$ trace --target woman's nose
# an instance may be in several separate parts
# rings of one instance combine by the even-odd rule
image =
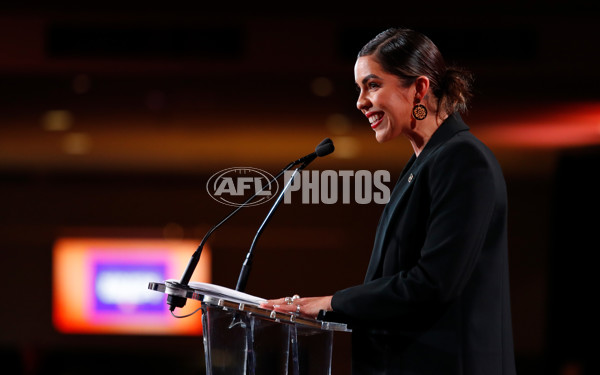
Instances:
[[[369,108],[370,107],[370,103],[364,94],[361,92],[358,97],[356,105],[358,109],[362,111]]]

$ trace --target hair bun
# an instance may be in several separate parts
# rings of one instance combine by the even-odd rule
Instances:
[[[443,106],[447,113],[452,113],[456,111],[463,112],[467,110],[469,100],[472,98],[472,93],[471,89],[473,80],[473,75],[465,69],[458,67],[448,67],[441,78],[440,87],[441,95],[435,95],[439,98],[442,98],[443,102]]]

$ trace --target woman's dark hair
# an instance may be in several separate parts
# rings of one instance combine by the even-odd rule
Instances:
[[[400,28],[391,28],[382,32],[370,41],[360,50],[358,57],[373,56],[386,72],[396,75],[404,81],[407,86],[411,84],[420,76],[425,76],[429,78],[431,91],[438,100],[438,110],[443,109],[449,114],[466,111],[468,102],[472,95],[471,90],[472,74],[462,69],[454,67],[447,67],[437,46],[426,36],[413,30]]]

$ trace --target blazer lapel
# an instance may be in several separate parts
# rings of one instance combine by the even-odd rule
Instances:
[[[377,229],[370,261],[365,278],[365,283],[380,276],[383,263],[385,244],[389,235],[394,231],[387,230],[397,208],[403,199],[409,196],[408,192],[409,188],[413,186],[420,170],[434,150],[438,148],[442,145],[455,134],[460,131],[469,129],[467,125],[463,122],[459,114],[455,113],[446,120],[436,131],[418,157],[413,155],[404,168],[395,186],[389,201],[386,205],[381,216]]]
[[[388,230],[389,224],[394,215],[395,209],[400,203],[402,199],[411,186],[416,176],[416,156],[413,155],[402,172],[394,188],[389,201],[386,205],[382,213],[377,229],[370,261],[365,278],[365,282],[381,276],[380,270],[382,263],[384,244],[389,232]]]

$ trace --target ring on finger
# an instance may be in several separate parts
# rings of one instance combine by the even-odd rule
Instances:
[[[296,313],[299,314],[301,309],[301,305],[298,304],[296,309]]]
[[[285,297],[285,299],[284,300],[287,305],[291,305],[293,302],[293,298],[291,297]]]
[[[291,298],[292,302],[293,302],[301,298],[300,297],[298,294],[296,294]]]

